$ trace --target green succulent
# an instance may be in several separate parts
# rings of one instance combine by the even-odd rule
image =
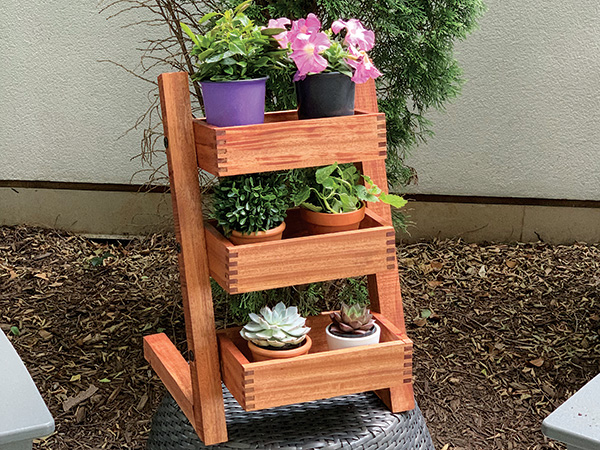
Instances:
[[[260,314],[250,313],[249,315],[250,321],[240,331],[240,335],[245,339],[261,347],[267,347],[284,348],[293,346],[301,343],[304,339],[310,328],[304,326],[306,319],[299,315],[297,307],[293,306],[287,308],[283,302],[279,302],[272,310],[268,307],[264,307],[260,310]]]
[[[331,332],[339,334],[351,334],[362,335],[367,333],[372,330],[375,323],[372,315],[367,307],[356,304],[352,306],[342,303],[340,312],[329,313],[333,323],[332,323],[330,330]]]

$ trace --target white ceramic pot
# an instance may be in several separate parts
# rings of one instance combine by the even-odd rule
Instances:
[[[334,350],[354,347],[379,343],[381,330],[379,326],[375,323],[375,332],[372,334],[367,336],[345,337],[336,336],[329,331],[330,325],[326,327],[326,336],[329,350]]]

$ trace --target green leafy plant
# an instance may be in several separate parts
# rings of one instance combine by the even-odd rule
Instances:
[[[310,331],[310,328],[305,326],[306,319],[299,315],[297,307],[293,306],[287,308],[283,302],[280,302],[272,309],[265,306],[260,310],[260,314],[249,313],[250,321],[240,331],[240,335],[245,339],[261,347],[273,347],[281,349],[289,348],[302,343],[305,339],[306,334]]]
[[[345,213],[359,210],[365,201],[374,202],[383,202],[398,208],[402,207],[408,202],[400,196],[384,193],[368,176],[360,174],[354,165],[347,165],[341,166],[335,163],[329,166],[323,167],[314,172],[314,180],[310,175],[304,185],[295,185],[294,203],[315,212],[334,213]],[[368,186],[363,185],[359,183],[361,176]]]
[[[281,224],[285,219],[290,203],[284,175],[276,173],[268,173],[228,177],[222,180],[214,190],[212,214],[228,236],[234,230],[246,234],[269,230]]]
[[[337,296],[340,301],[349,305],[359,304],[360,305],[369,305],[369,295],[365,277],[360,278],[349,278],[343,285]]]
[[[330,313],[330,317],[332,320],[332,324],[329,330],[333,333],[342,335],[347,334],[362,335],[366,334],[373,329],[375,322],[372,315],[367,307],[357,304],[350,306],[344,303],[342,303],[340,311]]]
[[[227,10],[223,13],[213,12],[204,15],[199,21],[199,25],[216,19],[213,28],[203,35],[197,35],[184,23],[180,24],[181,28],[190,38],[194,45],[189,55],[197,57],[196,65],[198,69],[192,76],[193,81],[228,81],[250,79],[263,77],[285,57],[286,50],[280,48],[276,40],[271,35],[277,30],[267,29],[262,29],[246,16],[243,11],[251,4],[252,0],[247,0],[232,10]]]

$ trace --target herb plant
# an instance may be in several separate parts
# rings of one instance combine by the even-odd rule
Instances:
[[[347,165],[341,166],[335,163],[329,166],[323,167],[314,172],[314,178],[309,176],[306,182],[295,186],[294,203],[312,211],[328,213],[345,213],[355,211],[361,208],[364,201],[376,202],[380,201],[398,208],[402,207],[408,202],[400,196],[384,193],[367,175],[361,175],[353,165]],[[369,187],[359,184],[361,176]]]
[[[274,31],[267,28],[263,30],[245,15],[243,11],[249,6],[252,0],[248,0],[242,3],[232,10],[228,10],[222,13],[212,12],[205,15],[199,20],[199,25],[217,18],[213,28],[203,35],[197,35],[184,23],[180,23],[182,30],[190,37],[194,45],[189,55],[196,56],[198,69],[192,76],[193,81],[214,81],[218,82],[259,78],[266,76],[270,70],[276,66],[286,54],[286,50],[280,48],[278,43],[271,35]]]
[[[234,230],[246,234],[273,229],[284,221],[289,204],[288,192],[283,175],[275,173],[269,174],[262,174],[244,175],[224,178],[214,190],[213,203],[213,216],[228,236]]]

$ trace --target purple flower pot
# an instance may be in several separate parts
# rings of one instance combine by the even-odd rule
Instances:
[[[349,76],[336,72],[330,73],[321,73],[309,75],[304,79],[295,83],[298,106],[298,115],[299,119],[307,119],[329,117],[354,115],[355,84]]]
[[[206,115],[206,119],[208,124],[220,127],[234,126],[264,123],[265,95],[267,77],[255,79],[220,82],[212,82],[204,81],[200,82]]]

